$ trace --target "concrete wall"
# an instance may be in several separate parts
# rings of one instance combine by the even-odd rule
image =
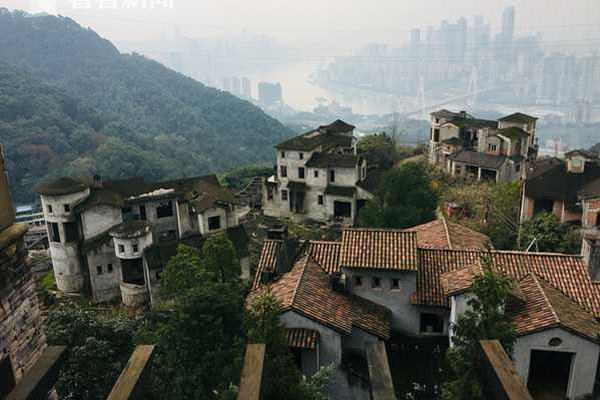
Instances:
[[[186,234],[194,231],[193,226],[194,225],[198,226],[192,222],[196,219],[192,216],[189,202],[182,202],[176,201],[176,212],[178,223],[178,230],[180,237]]]
[[[235,209],[231,211],[225,209],[221,207],[214,207],[198,215],[198,220],[199,232],[204,235],[207,234],[225,231],[227,229],[239,225],[237,214],[235,211]],[[218,216],[220,219],[221,228],[216,230],[209,230],[209,218],[216,217]]]
[[[176,236],[179,236],[178,227],[176,204],[176,199],[166,199],[161,201],[150,201],[145,203],[147,220],[153,223],[153,230],[158,237],[160,237],[161,233],[165,233],[171,231],[175,231]],[[173,212],[173,216],[169,217],[157,218],[157,208],[161,206],[161,204],[169,202],[167,201],[172,201]]]
[[[449,320],[449,336],[452,340],[453,333],[452,329],[452,325],[456,323],[458,316],[463,314],[472,308],[467,304],[469,299],[470,293],[464,293],[450,297],[450,304],[451,308]],[[449,343],[452,343],[451,339]]]
[[[559,328],[555,328],[524,336],[518,338],[514,350],[513,357],[518,373],[522,376],[526,383],[528,379],[531,350],[557,351],[575,353],[573,360],[569,382],[568,395],[569,399],[573,399],[583,395],[592,393],[593,389],[598,361],[600,346],[597,344]],[[548,344],[551,338],[558,338],[562,340],[562,344],[558,347],[552,347]]]
[[[80,262],[77,244],[66,244],[50,242],[50,251],[54,273],[58,289],[63,292],[74,293],[83,290],[84,286],[84,277]]]
[[[122,223],[122,213],[120,208],[104,205],[98,205],[91,208],[87,209],[81,213],[82,231],[85,239],[88,239],[98,235],[115,226]]]
[[[146,235],[138,237],[132,238],[113,238],[114,247],[113,250],[115,255],[120,259],[132,259],[141,258],[143,254],[144,249],[148,247],[153,244],[153,239],[152,232],[148,232]],[[119,246],[123,246],[124,252],[119,251]],[[134,245],[137,245],[137,251],[134,251]]]
[[[380,271],[372,270],[351,269],[343,268],[342,271],[346,275],[346,279],[348,290],[353,294],[369,300],[386,307],[392,312],[392,330],[398,332],[403,332],[411,334],[419,334],[419,309],[410,303],[410,294],[416,291],[416,273],[409,271],[401,271],[393,272],[381,270]],[[371,288],[371,282],[373,277],[379,277],[381,280],[381,288]],[[399,278],[399,289],[391,289],[391,278]],[[356,287],[355,282],[355,276],[362,276],[362,287]]]
[[[58,196],[46,196],[44,195],[40,196],[45,220],[51,222],[70,222],[75,221],[75,214],[72,212],[74,205],[80,202],[84,199],[89,196],[91,190],[87,189],[84,191],[66,195]],[[65,205],[69,205],[71,210],[72,211],[66,212],[64,208]],[[52,206],[52,213],[49,212],[49,206]]]
[[[115,256],[113,242],[111,241],[88,253],[87,256],[91,286],[93,300],[97,302],[106,302],[120,297],[120,289],[119,285],[121,280],[121,273],[120,260]],[[98,274],[97,267],[102,266],[102,274]],[[109,273],[108,264],[112,264],[113,271]]]
[[[346,350],[353,350],[365,355],[365,347],[367,343],[375,342],[380,341],[378,337],[358,328],[352,328],[352,336],[342,336],[342,353]]]
[[[289,311],[282,314],[280,319],[283,325],[288,328],[300,328],[316,330],[320,332],[319,360],[320,366],[332,363],[336,365],[341,365],[342,347],[342,343],[341,334],[334,330],[307,318],[293,311]]]

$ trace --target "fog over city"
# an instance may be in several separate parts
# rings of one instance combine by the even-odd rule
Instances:
[[[492,117],[494,112],[510,112],[520,108],[541,115],[543,123],[600,123],[600,107],[596,103],[599,87],[593,80],[600,65],[595,52],[600,42],[600,2],[594,0],[554,1],[531,0],[449,1],[440,0],[380,1],[278,1],[100,0],[1,0],[0,6],[32,12],[67,16],[111,41],[124,53],[135,52],[158,61],[209,86],[218,88],[255,102],[270,114],[285,122],[307,124],[334,115],[341,115],[370,129],[390,123],[375,117],[396,114],[402,117],[421,119],[438,106],[454,109],[467,109]],[[578,138],[568,137],[571,145],[581,144]],[[315,114],[309,118],[300,112]],[[415,132],[412,139],[421,140]]]

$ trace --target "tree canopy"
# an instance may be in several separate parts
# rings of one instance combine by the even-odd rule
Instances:
[[[384,174],[378,188],[374,194],[374,199],[368,201],[359,214],[359,224],[364,227],[383,228],[395,228],[402,229],[428,222],[435,219],[438,202],[438,196],[429,178],[428,171],[422,163],[408,162],[399,167],[392,169]]]
[[[516,338],[516,334],[508,316],[504,311],[507,301],[512,289],[512,282],[507,278],[494,273],[490,270],[491,260],[487,254],[482,260],[485,270],[483,275],[475,278],[467,304],[470,308],[463,314],[458,316],[457,322],[450,327],[453,331],[452,342],[452,347],[448,349],[446,356],[450,368],[449,378],[442,386],[442,400],[474,400],[487,399],[486,390],[482,376],[479,340],[499,340],[507,353],[511,356]]]
[[[525,250],[531,245],[536,251],[572,254],[579,254],[581,249],[581,236],[578,232],[576,227],[566,224],[561,224],[557,218],[551,213],[539,213],[530,220],[522,223],[520,237],[520,243],[521,249]]]
[[[371,134],[360,139],[357,144],[357,153],[366,159],[368,167],[373,167],[385,169],[391,168],[396,160],[398,160],[399,156],[396,143],[392,138],[385,133],[378,134]]]
[[[108,41],[68,18],[53,16],[31,16],[21,11],[0,13],[0,81],[0,135],[6,148],[15,200],[20,201],[32,200],[31,187],[42,179],[60,175],[82,175],[92,170],[108,178],[143,176],[150,179],[166,179],[223,171],[237,166],[272,160],[274,155],[272,146],[291,132],[279,122],[268,116],[257,107],[228,93],[204,85],[137,54],[122,54]]]

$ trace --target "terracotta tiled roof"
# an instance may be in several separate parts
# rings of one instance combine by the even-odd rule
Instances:
[[[594,341],[598,341],[598,336],[600,332],[600,325],[592,314],[586,310],[559,290],[535,274],[528,274],[520,280],[519,285],[526,298],[525,302],[512,305],[510,303],[507,309],[510,314],[516,333],[520,336],[529,334],[550,328],[559,327]]]
[[[455,295],[467,291],[472,286],[475,277],[483,275],[483,269],[480,262],[476,262],[464,267],[458,268],[446,273],[441,274],[440,279],[444,296],[450,296]]]
[[[292,328],[290,329],[286,329],[287,342],[290,347],[305,349],[316,349],[319,338],[319,332],[315,330],[306,329],[300,328]]]
[[[425,248],[459,250],[485,250],[492,247],[489,237],[485,235],[461,225],[448,221],[444,217],[430,222],[407,229],[406,231],[417,233],[417,242],[419,248]]]
[[[340,252],[340,267],[357,268],[385,269],[398,270],[406,270],[417,271],[417,237],[415,233],[397,230],[367,229],[345,229],[342,233],[342,240]]]
[[[518,281],[527,274],[535,273],[574,300],[595,316],[600,317],[600,287],[591,281],[582,257],[578,256],[546,253],[532,253],[505,251],[491,251],[492,266],[505,275]],[[483,253],[478,251],[460,251],[419,249],[419,271],[417,275],[417,291],[412,298],[413,303],[426,305],[449,306],[442,285],[441,275],[448,272],[471,265],[477,261]]]
[[[275,271],[277,263],[277,261],[283,247],[283,242],[280,240],[276,240],[266,239],[263,244],[253,283],[253,289],[257,289],[261,285],[262,273],[266,271]]]
[[[340,242],[326,241],[310,241],[304,254],[308,254],[329,274],[339,272],[339,264]]]
[[[345,334],[350,335],[354,326],[383,339],[388,339],[390,334],[390,312],[387,308],[353,295],[345,295],[332,290],[329,276],[315,261],[308,257],[304,257],[294,265],[291,271],[284,275],[278,280],[251,293],[248,298],[249,302],[268,289],[279,300],[284,311],[294,311],[312,320]]]

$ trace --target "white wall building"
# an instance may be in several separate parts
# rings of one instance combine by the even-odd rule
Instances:
[[[268,216],[293,219],[299,221],[338,222],[348,225],[352,225],[359,209],[370,196],[367,181],[367,161],[356,155],[355,146],[356,139],[353,135],[354,126],[338,120],[331,124],[290,139],[276,146],[277,156],[277,174],[265,180],[263,187],[263,213]]]
[[[95,302],[109,301],[120,296],[125,305],[140,306],[150,302],[159,284],[160,274],[179,243],[184,243],[200,248],[206,235],[224,231],[235,244],[244,271],[248,269],[248,261],[245,249],[245,233],[238,220],[237,213],[238,201],[229,190],[220,186],[215,175],[154,183],[147,183],[140,179],[104,182],[97,175],[93,179],[81,178],[63,178],[39,185],[36,190],[40,195],[49,238],[52,262],[58,289],[64,292],[89,292]]]

